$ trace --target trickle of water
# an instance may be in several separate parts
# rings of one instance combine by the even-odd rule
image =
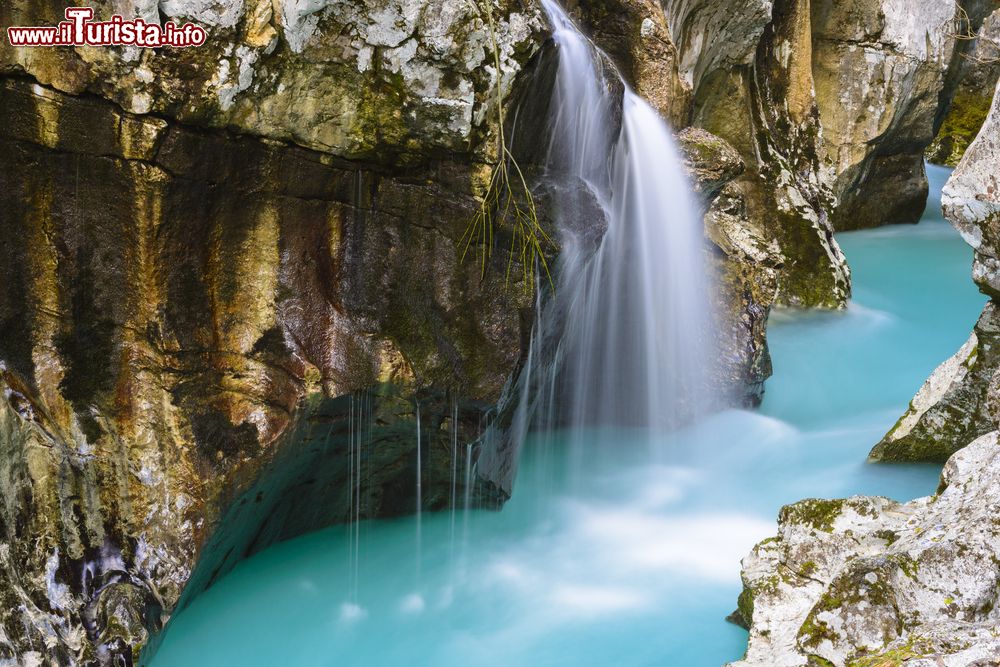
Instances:
[[[364,450],[366,442],[370,442],[371,417],[371,396],[368,391],[350,395],[348,422],[348,518],[347,522],[348,538],[347,542],[348,552],[348,588],[351,603],[357,602],[360,574],[361,546],[361,522],[362,488],[366,486],[363,476],[363,463],[366,458]]]
[[[355,395],[351,393],[349,405],[348,428],[348,462],[349,484],[348,488],[349,494],[349,518],[347,523],[348,535],[347,545],[348,549],[348,589],[352,602],[357,602],[354,598],[354,592],[356,588],[356,581],[355,574],[356,570],[355,559],[356,550],[355,539],[356,535],[354,518],[355,514],[354,502],[355,496],[354,490],[357,482],[354,476],[355,466],[354,461],[356,454],[356,432],[360,430],[355,418]]]
[[[421,413],[419,401],[416,405],[416,510],[415,516],[416,518],[416,564],[418,579],[421,571],[422,533],[422,453],[421,430]]]
[[[449,498],[450,502],[450,529],[449,533],[451,558],[454,559],[455,527],[456,523],[457,501],[458,447],[458,406],[457,397],[453,396],[452,401],[451,428],[451,479],[450,494]]]
[[[464,484],[463,515],[462,559],[464,566],[468,546],[469,534],[469,522],[471,510],[472,476],[472,453],[473,445],[470,441],[466,446]]]

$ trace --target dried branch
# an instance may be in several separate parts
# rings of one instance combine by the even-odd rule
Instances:
[[[951,35],[955,40],[976,42],[976,46],[972,49],[970,53],[962,54],[965,59],[977,64],[992,64],[1000,62],[1000,42],[993,38],[983,35],[981,30],[977,33],[972,27],[972,21],[964,7],[958,5]],[[978,52],[984,50],[989,54],[984,56]]]

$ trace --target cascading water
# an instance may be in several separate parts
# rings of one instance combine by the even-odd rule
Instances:
[[[551,140],[547,170],[562,247],[556,293],[540,310],[529,356],[519,380],[519,403],[512,431],[514,441],[521,442],[529,431],[562,426],[577,434],[594,427],[638,427],[651,436],[700,412],[707,403],[706,381],[711,337],[709,297],[701,216],[669,128],[656,112],[621,80],[603,53],[586,39],[555,0],[542,0],[553,26],[559,61],[550,113]]]
[[[559,136],[552,142],[553,178],[562,208],[564,263],[556,296],[545,303],[524,373],[522,407],[534,401],[536,425],[562,399],[563,421],[625,423],[593,434],[596,443],[569,480],[556,478],[567,462],[547,460],[582,429],[532,436],[517,491],[502,512],[476,512],[474,446],[467,442],[450,466],[465,486],[454,491],[465,510],[460,518],[432,512],[417,516],[316,532],[269,548],[242,563],[171,620],[152,667],[311,665],[325,664],[479,666],[719,665],[738,658],[746,648],[746,632],[724,621],[741,589],[739,562],[755,543],[773,534],[778,507],[807,496],[833,498],[872,493],[904,500],[935,491],[940,467],[862,465],[872,443],[883,436],[930,371],[963,343],[985,300],[967,277],[971,251],[933,205],[921,225],[855,232],[838,237],[854,268],[856,301],[845,313],[777,313],[768,335],[777,371],[760,412],[723,411],[656,440],[662,461],[642,447],[622,447],[685,410],[683,398],[649,429],[629,428],[643,417],[623,408],[588,417],[585,403],[573,382],[582,377],[597,378],[612,361],[602,357],[605,343],[628,329],[597,317],[617,275],[610,265],[632,234],[662,242],[646,225],[688,225],[690,256],[671,259],[686,246],[632,248],[621,256],[637,263],[647,254],[659,263],[631,268],[652,273],[669,261],[698,262],[697,225],[672,203],[661,217],[616,217],[640,188],[622,176],[655,141],[647,134],[637,147],[630,127],[661,133],[662,125],[626,105],[621,131],[598,120],[619,118],[607,79],[590,75],[589,101],[568,97],[571,80],[561,77],[552,124],[580,141],[567,145]],[[351,418],[353,487],[364,479],[364,496],[356,489],[353,516],[373,501],[371,479],[373,404],[365,395]],[[691,345],[690,356],[707,354],[698,334],[698,302],[654,300],[664,310],[632,321],[671,323],[667,315],[691,307],[687,330],[668,332],[677,346],[653,347],[661,356]],[[599,56],[564,22],[560,50],[569,71],[599,72]],[[644,398],[653,382],[663,403],[687,387],[630,363],[610,377],[636,371],[641,387],[619,389]],[[642,187],[673,187],[664,172],[641,169]],[[590,53],[593,70],[572,67],[574,45]],[[427,402],[420,410],[424,429],[441,425]],[[433,458],[429,429],[421,435],[424,466]],[[573,223],[597,217],[609,225],[604,232]],[[931,168],[932,186],[938,192],[947,173]],[[403,566],[415,551],[422,560],[422,570]],[[665,171],[677,166],[670,154],[662,153]],[[430,498],[426,467],[421,490]],[[667,367],[684,361],[660,358]],[[650,284],[668,284],[660,274]]]

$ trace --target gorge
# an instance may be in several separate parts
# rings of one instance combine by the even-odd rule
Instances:
[[[755,542],[771,534],[777,508],[806,496],[836,497],[869,492],[907,500],[934,492],[940,468],[932,466],[872,467],[863,463],[868,450],[905,407],[913,388],[965,338],[961,327],[934,327],[938,317],[972,325],[984,301],[968,279],[969,248],[931,206],[921,225],[848,233],[839,237],[854,271],[856,300],[846,312],[786,314],[771,324],[770,343],[777,367],[760,412],[726,411],[688,429],[651,440],[631,429],[605,429],[582,440],[571,433],[540,434],[527,442],[513,494],[501,513],[471,510],[424,517],[419,576],[413,518],[364,525],[359,572],[351,569],[351,530],[338,526],[273,547],[245,562],[172,621],[152,667],[204,664],[265,665],[281,660],[295,664],[388,664],[409,660],[445,665],[551,664],[556,665],[643,664],[720,665],[743,656],[747,633],[725,620],[740,593],[738,563]],[[858,368],[877,369],[881,380],[858,387]],[[939,190],[947,174],[932,166],[932,190]],[[947,311],[929,312],[926,300],[948,301]],[[922,269],[935,259],[933,272]]]
[[[432,662],[556,664],[718,664],[745,656],[746,664],[893,664],[990,659],[997,548],[987,517],[962,513],[967,496],[989,509],[995,428],[992,301],[963,345],[983,301],[968,278],[968,247],[941,222],[934,196],[946,177],[923,157],[958,165],[944,192],[945,213],[974,251],[973,280],[988,297],[996,296],[996,110],[986,119],[994,84],[995,2],[592,0],[578,2],[390,0],[99,0],[95,14],[197,22],[209,36],[198,48],[0,47],[0,489],[0,665],[265,664]],[[64,6],[50,0],[14,0],[0,8],[3,26],[55,24]],[[899,506],[880,499],[829,500],[859,492],[908,500],[935,492],[940,465],[951,457],[936,496]],[[780,536],[753,547],[739,592],[739,558],[770,533],[778,506]],[[721,620],[736,602],[751,638]],[[975,537],[932,536],[942,520]],[[485,236],[469,235],[474,220],[493,221]],[[857,549],[843,535],[868,534]]]

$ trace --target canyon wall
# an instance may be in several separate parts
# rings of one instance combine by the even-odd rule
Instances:
[[[362,3],[117,2],[97,5],[97,13],[199,22],[210,32],[205,46],[181,50],[90,47],[0,50],[0,227],[7,241],[0,248],[0,448],[0,593],[4,599],[0,660],[21,664],[133,664],[173,612],[247,556],[281,539],[334,523],[408,513],[415,510],[419,414],[424,508],[432,511],[452,504],[450,470],[465,467],[466,443],[476,443],[486,416],[525,352],[534,297],[507,274],[509,240],[502,228],[485,270],[464,243],[497,154],[497,98],[513,103],[546,40],[538,6],[513,2],[490,5],[374,0]],[[781,260],[773,246],[744,225],[743,199],[725,188],[744,165],[724,142],[703,132],[689,142],[692,173],[711,202],[709,251],[726,286],[721,292],[728,344],[719,382],[738,389],[737,402],[755,403],[770,370],[763,330]],[[0,7],[3,25],[52,25],[62,19],[61,3],[31,0]],[[660,24],[660,50],[631,70],[653,98],[657,73],[670,70],[673,52]],[[476,503],[495,507],[504,497],[480,479],[469,493]],[[671,113],[672,94],[660,97],[662,113]],[[648,15],[635,14],[641,40]]]
[[[532,297],[506,285],[507,255],[500,246],[485,274],[476,261],[461,262],[462,243],[495,151],[495,103],[542,42],[544,26],[536,9],[513,4],[495,7],[496,71],[488,18],[473,4],[424,3],[313,4],[146,2],[99,5],[98,12],[198,21],[210,31],[204,47],[181,49],[0,49],[0,228],[0,370],[3,386],[0,538],[1,662],[60,665],[131,664],[188,591],[188,599],[246,556],[274,541],[331,523],[409,513],[416,507],[416,412],[421,414],[426,509],[448,506],[454,441],[471,442],[519,357]],[[3,25],[54,23],[61,18],[62,2],[15,2],[0,9]],[[364,490],[352,463],[364,460]]]
[[[732,667],[795,665],[954,667],[995,664],[1000,647],[996,632],[1000,602],[996,565],[1000,558],[1000,535],[997,530],[1000,406],[1000,364],[996,352],[999,323],[996,300],[1000,295],[997,224],[1000,219],[1000,95],[995,93],[988,119],[943,189],[944,214],[974,249],[973,279],[991,298],[966,345],[936,370],[912,401],[909,410],[871,454],[875,461],[946,461],[936,495],[902,504],[881,497],[855,497],[844,500],[809,499],[781,508],[778,534],[759,543],[743,561],[743,589],[735,617],[751,630],[747,654]]]
[[[945,215],[974,250],[972,277],[982,292],[991,298],[968,340],[957,353],[938,367],[911,402],[907,411],[870,454],[875,461],[942,461],[976,437],[995,430],[1000,424],[997,400],[1000,395],[1000,363],[995,350],[1000,329],[1000,317],[996,302],[1000,294],[1000,240],[997,236],[997,222],[1000,217],[1000,184],[997,180],[996,167],[1000,162],[1000,95],[994,95],[990,115],[943,189],[942,202]]]

